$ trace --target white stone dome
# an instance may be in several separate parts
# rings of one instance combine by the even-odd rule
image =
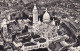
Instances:
[[[48,12],[47,13],[47,8],[46,11],[43,16],[43,21],[45,22],[49,22],[50,20],[50,16]]]
[[[51,23],[51,25],[55,25],[55,21],[53,20]]]
[[[41,24],[41,22],[39,18],[38,24]]]
[[[1,28],[5,26],[6,26],[7,22],[6,18],[5,20],[4,18],[1,24]]]
[[[3,24],[7,24],[6,20],[7,21],[8,20],[4,19],[3,20]]]

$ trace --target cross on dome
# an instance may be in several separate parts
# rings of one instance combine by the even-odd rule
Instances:
[[[47,9],[46,7],[46,12],[48,12]]]

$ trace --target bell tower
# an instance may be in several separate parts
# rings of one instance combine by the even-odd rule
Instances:
[[[33,13],[33,24],[37,24],[38,22],[38,11],[36,5],[37,4],[34,4]]]

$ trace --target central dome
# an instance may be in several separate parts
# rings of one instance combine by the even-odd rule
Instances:
[[[49,22],[50,20],[50,16],[48,12],[47,13],[47,9],[46,7],[46,11],[43,16],[43,21],[45,22]]]

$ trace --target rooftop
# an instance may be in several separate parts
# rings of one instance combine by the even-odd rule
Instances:
[[[27,43],[23,46],[30,46],[37,45],[35,43],[31,42]]]
[[[47,41],[45,40],[47,39],[42,38],[34,40],[34,41],[38,42],[39,40],[39,43],[43,43]]]

